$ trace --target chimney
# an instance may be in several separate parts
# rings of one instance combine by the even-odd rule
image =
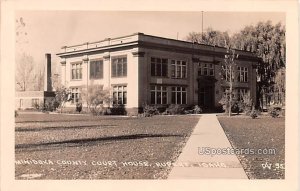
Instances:
[[[51,54],[47,53],[45,55],[46,62],[45,67],[44,82],[44,91],[50,92],[52,91],[52,87],[51,72]]]

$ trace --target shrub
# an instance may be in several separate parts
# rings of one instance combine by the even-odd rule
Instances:
[[[38,103],[34,103],[33,108],[39,110],[40,108],[40,104]]]
[[[56,101],[57,100],[53,99],[48,100],[48,99],[42,104],[40,104],[42,105],[38,107],[41,109],[43,110],[41,111],[51,111],[51,112],[57,109],[58,106]]]
[[[231,111],[238,114],[243,111],[243,102],[242,101],[238,101],[234,100],[232,106]]]
[[[245,115],[249,116],[251,114],[252,110],[252,108],[254,105],[250,96],[250,93],[246,93],[248,94],[244,94],[242,97],[242,100],[239,101],[239,104],[242,112],[243,111],[245,114]],[[257,112],[256,110],[256,114],[258,114]]]
[[[106,111],[106,109],[101,105],[98,107],[90,107],[89,110],[91,114],[97,116],[104,115]]]
[[[175,104],[171,104],[166,110],[166,113],[169,114],[174,115],[179,114],[183,114],[185,109],[183,106]]]
[[[192,110],[193,112],[193,114],[198,114],[202,113],[202,109],[197,105],[195,105]]]
[[[112,115],[112,113],[111,108],[107,108],[105,114],[106,115]]]
[[[61,108],[60,109],[61,114],[62,112],[66,102],[71,101],[71,90],[63,86],[59,87],[57,87],[55,93],[55,101],[53,105],[55,109]]]
[[[154,115],[158,115],[159,113],[159,112],[156,106],[152,106],[147,104],[144,104],[143,107],[143,112],[142,116],[145,117],[152,117]]]
[[[245,114],[245,115],[250,116],[251,112],[252,111],[251,106],[245,106],[243,110]]]
[[[55,99],[54,101],[53,99],[52,105],[54,110],[58,109],[60,105],[60,103]]]
[[[225,111],[225,113],[228,113],[229,111],[229,102],[228,98],[224,95],[223,97],[222,95],[221,101],[220,99],[219,103],[222,107],[223,111]]]
[[[112,108],[110,108],[106,109],[105,114],[112,115],[126,115],[127,113],[124,105],[120,104],[114,104]]]
[[[285,109],[282,109],[281,111],[281,115],[284,116],[285,116]]]
[[[238,101],[235,99],[233,99],[231,105],[231,112],[235,113],[239,113],[238,114],[243,111],[244,105],[243,101]],[[219,104],[223,105],[222,106],[224,112],[225,110],[225,113],[229,113],[229,99],[225,96],[223,96],[221,100],[220,99]]]
[[[269,115],[274,118],[277,118],[279,115],[279,111],[280,109],[273,107],[271,108],[269,108]]]
[[[106,113],[106,108],[104,107],[107,103],[108,105],[110,104],[112,100],[111,98],[109,89],[104,89],[103,85],[98,85],[92,84],[88,86],[89,87],[83,86],[81,89],[81,98],[86,102],[88,107],[90,111],[93,115],[102,115]]]
[[[258,117],[258,113],[257,112],[254,108],[253,106],[251,113],[250,112],[250,116],[253,120],[254,119]]]
[[[82,110],[82,103],[78,102],[80,103],[76,103],[76,112],[79,112],[79,114]]]

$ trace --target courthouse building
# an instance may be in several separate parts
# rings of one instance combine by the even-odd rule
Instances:
[[[141,33],[136,33],[131,35],[114,38],[108,38],[101,41],[70,46],[62,47],[62,52],[57,54],[61,59],[61,70],[62,84],[71,89],[72,93],[72,101],[66,105],[73,108],[80,99],[80,88],[84,86],[88,86],[92,84],[100,84],[110,89],[115,104],[123,104],[129,113],[135,113],[141,108],[144,103],[164,107],[170,104],[178,104],[186,106],[191,105],[198,105],[207,110],[213,110],[221,105],[218,104],[227,88],[229,88],[228,77],[228,71],[221,72],[222,65],[226,52],[225,48],[212,46],[171,39],[148,35]],[[235,50],[239,56],[236,60],[238,74],[235,80],[234,86],[236,98],[248,92],[254,102],[256,99],[256,66],[260,60],[251,52]]]

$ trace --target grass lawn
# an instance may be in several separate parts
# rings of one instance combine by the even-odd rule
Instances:
[[[75,115],[47,114],[20,114],[16,119],[15,137],[16,179],[29,179],[25,175],[30,174],[34,176],[38,179],[151,179],[166,178],[170,170],[166,162],[174,162],[179,155],[186,141],[199,119],[199,116],[155,116],[151,118],[115,117],[111,116],[91,117],[93,116]]]
[[[285,163],[285,120],[283,117],[277,118],[266,117],[266,116],[255,119],[251,119],[250,117],[234,116],[230,118],[225,116],[218,116],[218,119],[224,130],[229,140],[234,148],[240,148],[238,149],[246,148],[255,149],[255,153],[258,149],[271,148],[275,148],[277,153],[273,155],[251,154],[239,154],[237,155],[242,164],[243,168],[250,179],[285,179],[285,169],[284,171]]]

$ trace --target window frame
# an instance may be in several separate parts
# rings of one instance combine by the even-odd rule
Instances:
[[[125,56],[120,56],[112,57],[111,60],[111,77],[114,78],[120,78],[127,77],[128,69],[128,62],[127,55],[123,55]],[[117,72],[120,72],[119,69],[120,65],[122,65],[121,69],[121,75]],[[122,60],[121,64],[120,62],[119,64],[119,60]],[[115,64],[114,60],[118,60],[117,61]],[[126,62],[122,61],[125,59]],[[115,65],[115,70],[114,67],[114,63]]]
[[[112,91],[113,105],[127,105],[128,97],[127,85],[126,85],[120,84],[122,85],[112,85]],[[121,101],[120,103],[119,95],[121,92]],[[116,93],[116,97],[114,96]]]
[[[229,66],[225,64],[224,66],[224,70],[223,79],[228,82],[230,81],[230,71]]]
[[[104,61],[101,59],[94,59],[96,60],[91,60],[89,64],[89,79],[93,79],[95,80],[99,79],[103,79],[104,75]],[[101,76],[97,77],[95,71],[94,72],[93,74],[94,74],[92,77],[92,67],[95,70],[96,67],[97,69],[97,64],[99,61],[99,71],[100,75]],[[92,65],[93,63],[93,67]]]
[[[159,85],[151,85],[150,88],[150,103],[154,105],[164,105],[168,104],[168,90],[167,86]],[[154,93],[154,104],[152,101],[152,93]],[[160,102],[158,102],[158,94],[160,94]],[[165,97],[164,95],[165,93]]]
[[[237,67],[238,71],[238,82],[247,83],[249,82],[248,69],[248,67],[239,66]]]
[[[243,100],[243,95],[245,95],[249,93],[250,93],[250,92],[249,88],[239,88],[237,89],[238,93],[237,91],[237,97],[239,101],[242,100]]]
[[[178,60],[172,59],[171,62],[171,78],[174,79],[187,79],[187,74],[188,68],[187,70],[188,64],[186,60]]]
[[[82,72],[82,62],[72,62],[71,64],[70,62],[71,78],[72,82],[74,79],[74,81],[78,80],[82,80],[83,77]],[[74,77],[75,74],[75,79]],[[74,74],[73,72],[74,70]],[[78,66],[80,67],[77,67]]]
[[[168,67],[169,59],[160,57],[150,57],[150,75],[153,77],[168,77]]]
[[[171,89],[171,103],[174,104],[185,105],[187,104],[188,96],[187,92],[187,87],[181,86],[172,86]],[[178,96],[179,98],[178,93],[180,96],[180,102],[178,102]],[[185,93],[185,99],[183,103],[183,96]],[[174,96],[175,100],[173,100],[173,95],[176,95]]]
[[[39,102],[40,102],[38,98],[32,98],[32,107],[35,107],[35,104],[38,104],[39,106]]]
[[[215,65],[213,63],[205,62],[199,62],[198,65],[198,76],[215,76]]]
[[[76,104],[80,101],[81,97],[81,93],[79,87],[73,87],[69,88],[71,89],[71,104]]]

